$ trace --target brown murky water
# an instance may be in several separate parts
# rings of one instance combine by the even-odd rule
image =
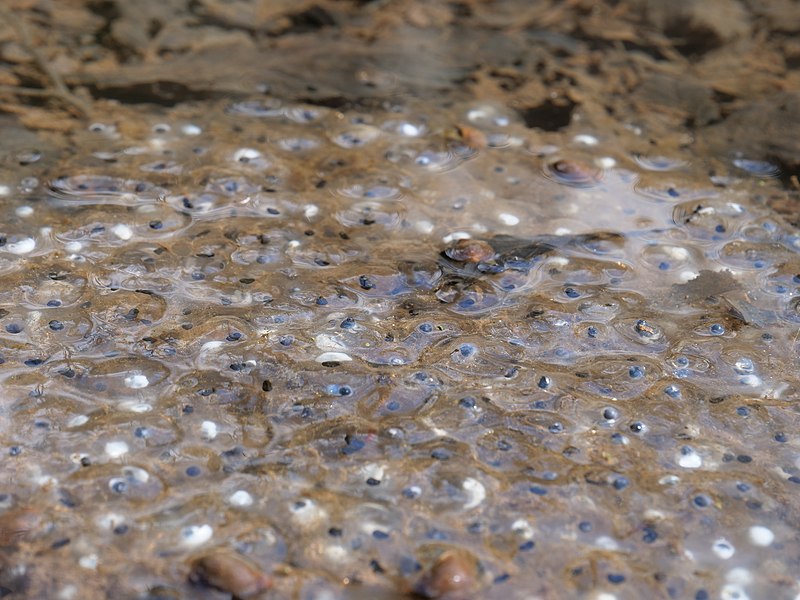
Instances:
[[[73,119],[59,99],[6,103],[5,132],[0,169],[0,342],[2,481],[0,485],[0,596],[12,598],[406,598],[650,598],[793,599],[800,596],[800,474],[797,355],[800,326],[800,233],[795,227],[792,150],[777,134],[768,152],[748,115],[767,112],[758,102],[791,107],[795,67],[775,75],[789,86],[764,101],[763,89],[737,97],[716,83],[707,123],[689,114],[696,106],[602,117],[579,92],[593,65],[575,67],[603,14],[611,26],[633,18],[614,3],[479,3],[354,7],[345,26],[334,2],[298,13],[266,3],[198,3],[214,18],[213,35],[305,35],[298,24],[323,32],[310,65],[298,79],[240,74],[216,96],[199,89],[189,68],[181,88],[152,85],[152,73],[174,73],[167,58],[97,75],[64,75],[91,106],[90,119]],[[413,48],[355,61],[325,31],[386,26],[384,49],[443,30],[449,43],[471,27],[489,45],[475,54],[492,64],[519,53],[575,68],[572,92],[527,105],[525,93],[510,99],[463,75],[465,60],[412,68],[395,57],[415,57]],[[110,11],[118,4],[70,2],[66,25],[53,21],[65,8],[27,2],[31,23],[67,32],[82,15],[119,46],[134,15]],[[734,52],[751,31],[733,33],[709,48],[648,38],[670,60],[705,52]],[[4,59],[19,83],[33,68],[8,33]],[[755,128],[736,153],[718,141],[745,122]],[[335,64],[359,83],[326,81],[326,65]],[[617,39],[606,56],[644,61]],[[265,21],[251,31],[240,22],[255,5]],[[756,24],[770,12],[734,2]],[[654,94],[650,78],[638,73],[639,95]],[[208,69],[237,56],[218,50]],[[545,42],[517,47],[519,34]],[[776,25],[769,43],[784,43]]]

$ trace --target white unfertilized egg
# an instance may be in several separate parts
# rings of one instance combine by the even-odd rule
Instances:
[[[149,381],[147,377],[140,374],[129,376],[124,379],[124,383],[126,387],[133,389],[141,389],[146,387],[149,385]]]
[[[122,240],[130,240],[133,235],[133,231],[128,225],[122,224],[117,224],[111,227],[111,232],[115,235]]]
[[[502,224],[509,226],[513,226],[518,225],[520,221],[519,217],[509,213],[499,213],[498,218]]]
[[[27,254],[34,250],[36,243],[34,239],[28,237],[12,243],[7,244],[6,249],[10,252],[18,255]]]
[[[105,452],[109,457],[114,458],[118,458],[128,453],[129,447],[127,443],[123,441],[114,441],[108,442],[105,446]]]
[[[764,526],[756,525],[749,528],[749,536],[750,540],[754,545],[764,547],[770,546],[773,542],[775,538],[774,534],[771,530]]]
[[[230,495],[228,499],[229,503],[234,506],[240,507],[244,507],[249,506],[253,504],[254,500],[251,494],[244,490],[238,490]]]
[[[212,421],[207,420],[202,422],[201,427],[201,433],[204,439],[209,441],[213,440],[217,437],[218,433],[218,428],[216,424]]]
[[[181,531],[181,544],[187,547],[195,547],[201,545],[210,540],[213,536],[213,528],[207,524],[200,525],[195,525],[184,527]]]

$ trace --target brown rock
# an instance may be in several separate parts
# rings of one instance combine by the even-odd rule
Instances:
[[[229,593],[235,598],[245,599],[253,597],[271,587],[272,581],[270,577],[261,571],[259,567],[244,557],[228,551],[218,550],[199,557],[193,560],[189,577],[192,582],[204,584]]]
[[[495,253],[494,250],[490,244],[482,240],[464,239],[460,239],[453,245],[445,250],[445,255],[455,261],[469,263],[475,263],[482,262],[492,259]]]
[[[470,597],[477,587],[477,566],[475,558],[468,552],[461,550],[448,550],[439,556],[436,561],[422,577],[414,588],[414,592],[423,598],[456,600]]]

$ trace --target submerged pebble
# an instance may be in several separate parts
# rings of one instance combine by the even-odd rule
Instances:
[[[558,183],[574,187],[590,187],[598,184],[601,180],[601,175],[600,171],[586,164],[579,161],[565,159],[561,159],[546,165],[545,170],[545,175],[549,178]]]
[[[477,263],[487,261],[494,257],[495,253],[491,245],[486,242],[481,240],[463,239],[458,239],[455,244],[445,249],[445,254],[454,261],[469,263]]]
[[[191,563],[191,571],[189,576],[191,581],[207,585],[230,594],[235,598],[247,599],[258,595],[272,586],[272,581],[270,577],[261,571],[257,565],[243,556],[230,552],[219,550],[195,558]]]
[[[478,584],[477,565],[474,557],[462,550],[448,550],[441,554],[415,585],[414,592],[424,598],[446,598],[454,600],[471,597],[476,593]]]

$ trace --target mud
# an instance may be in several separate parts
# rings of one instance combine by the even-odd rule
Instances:
[[[0,12],[0,343],[2,479],[0,483],[0,596],[11,598],[574,598],[795,598],[800,596],[798,414],[800,91],[797,2],[592,2],[98,1],[8,0]]]

